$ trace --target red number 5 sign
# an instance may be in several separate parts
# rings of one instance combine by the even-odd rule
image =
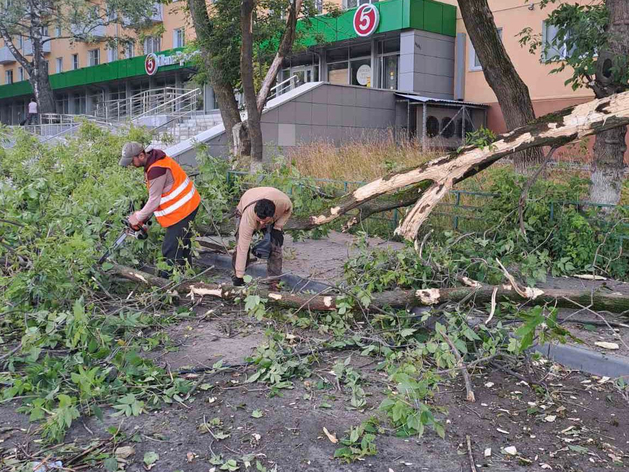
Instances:
[[[363,4],[356,11],[353,20],[353,26],[355,31],[358,36],[363,37],[369,36],[375,32],[379,24],[379,11],[373,4]]]

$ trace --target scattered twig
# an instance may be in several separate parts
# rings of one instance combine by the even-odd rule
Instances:
[[[452,341],[445,332],[440,333],[444,339],[450,347],[457,361],[458,367],[460,367],[464,380],[467,394],[466,398],[468,402],[475,402],[475,397],[472,384],[471,377],[468,371],[458,350]]]
[[[477,472],[477,470],[474,461],[471,445],[471,439],[469,435],[466,435],[467,448],[468,452],[469,460],[470,460],[471,472]]]
[[[487,326],[492,319],[495,313],[496,305],[496,297],[498,290],[497,286],[493,291],[492,293],[491,302],[491,306],[489,316],[485,322],[485,326],[486,324]]]

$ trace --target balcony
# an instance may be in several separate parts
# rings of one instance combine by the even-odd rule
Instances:
[[[141,24],[152,23],[162,23],[164,15],[164,5],[160,3],[154,3],[152,9],[152,13],[146,17],[142,17],[130,18],[126,16],[122,16],[122,25],[128,27],[133,26],[137,26]]]
[[[13,55],[8,48],[8,47],[5,46],[0,48],[0,64],[9,64],[15,62],[15,59]]]
[[[71,31],[73,35],[77,38],[82,41],[95,39],[96,40],[104,38],[107,36],[106,31],[106,26],[101,24],[96,26],[80,25],[75,25],[71,26]]]
[[[24,42],[22,52],[24,56],[32,56],[33,54],[33,49],[32,42],[31,40],[27,40],[25,41]],[[51,51],[51,41],[46,41],[46,42],[42,44],[42,47],[44,54],[49,54]],[[44,37],[43,39],[49,39],[48,37]]]
[[[155,23],[158,23],[163,22],[163,11],[164,5],[160,3],[155,3],[153,6],[153,13],[150,17],[150,20]]]

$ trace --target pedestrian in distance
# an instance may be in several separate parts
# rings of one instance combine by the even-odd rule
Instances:
[[[128,219],[130,225],[136,230],[154,214],[159,224],[166,229],[164,240],[162,246],[162,253],[165,260],[170,267],[187,263],[191,264],[192,230],[192,223],[197,213],[201,198],[193,183],[178,163],[159,149],[146,149],[138,142],[127,142],[122,149],[122,156],[118,164],[124,167],[131,165],[137,168],[143,168],[149,197],[142,209],[131,214]],[[167,278],[171,276],[171,271],[160,271],[160,276]]]

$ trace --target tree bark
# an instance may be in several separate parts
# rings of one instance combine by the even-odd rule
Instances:
[[[626,137],[627,127],[621,127],[597,135],[593,150],[592,168],[590,190],[590,201],[602,204],[616,205],[620,202],[624,172],[624,155],[626,151]],[[615,65],[626,68],[629,55],[629,3],[625,0],[606,0],[605,4],[609,12],[608,34],[609,38],[608,49],[601,51],[597,60],[596,77],[593,88],[598,98],[609,96],[627,89],[627,84],[618,83],[614,79],[611,68]]]
[[[483,68],[484,77],[498,99],[508,131],[525,125],[536,119],[528,88],[518,74],[507,53],[497,29],[492,13],[487,0],[460,0],[458,2],[466,29]],[[541,149],[533,148],[513,156],[516,171],[521,173],[526,172],[533,166],[540,165],[544,159]]]
[[[242,37],[240,67],[241,79],[245,102],[245,106],[247,113],[247,124],[248,134],[251,144],[251,152],[252,166],[261,165],[263,158],[263,139],[261,129],[260,119],[261,113],[258,109],[254,80],[253,59],[253,17],[256,4],[255,0],[243,0],[241,4],[241,33]]]
[[[17,61],[29,75],[29,82],[32,86],[34,95],[38,104],[38,109],[39,113],[55,113],[55,108],[54,95],[51,86],[43,52],[43,39],[41,36],[41,24],[38,16],[34,14],[30,16],[37,26],[31,24],[30,29],[30,40],[32,41],[33,53],[33,60],[30,61],[16,48],[11,35],[8,31],[5,26],[0,23],[0,35],[3,39],[5,44]]]
[[[214,70],[214,66],[211,59],[213,54],[212,47],[212,23],[207,10],[207,3],[203,0],[187,0],[188,8],[199,46],[203,59],[203,63],[217,99],[221,116],[229,142],[233,147],[232,130],[242,121],[234,93],[234,85],[222,79],[222,74]]]
[[[261,114],[266,102],[271,88],[282,65],[284,58],[289,54],[295,39],[297,19],[302,7],[303,0],[295,0],[290,3],[289,12],[286,23],[286,27],[276,54],[274,59],[264,79],[257,97],[257,104],[258,110]]]
[[[498,302],[505,301],[528,302],[536,305],[549,304],[560,307],[575,308],[579,306],[588,306],[591,310],[619,313],[629,310],[629,296],[616,293],[550,289],[538,289],[526,288],[524,296],[519,294],[510,284],[499,286],[462,287],[434,289],[412,290],[397,290],[372,294],[371,307],[410,308],[417,306],[431,306],[448,302],[456,303],[469,299],[478,304],[490,303],[494,294]],[[199,282],[185,282],[173,287],[168,280],[128,267],[115,264],[107,273],[116,275],[151,286],[159,287],[165,289],[170,288],[185,297],[195,300],[199,298],[208,297],[231,301],[242,300],[243,290],[235,287]],[[332,311],[337,309],[337,301],[345,301],[347,296],[299,294],[288,293],[259,289],[254,292],[267,300],[269,304],[276,306],[317,311]]]

